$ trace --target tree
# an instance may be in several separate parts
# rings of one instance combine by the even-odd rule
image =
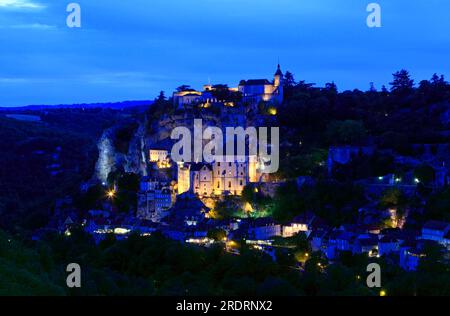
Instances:
[[[408,71],[404,69],[403,69],[393,74],[393,81],[390,83],[391,87],[391,92],[395,93],[396,94],[403,95],[411,93],[414,86],[414,80],[410,79],[410,75]]]
[[[212,94],[217,100],[225,102],[239,102],[242,98],[242,93],[240,92],[231,91],[228,86],[229,85],[223,84],[218,84],[213,86],[213,88],[211,92]]]
[[[182,85],[180,86],[176,89],[178,93],[179,92],[188,91],[192,90],[190,86],[188,85]]]
[[[437,87],[444,87],[448,84],[446,81],[445,82],[444,75],[439,76],[435,73],[434,73],[431,79],[431,82],[432,86]]]
[[[359,142],[365,138],[366,134],[366,130],[362,121],[346,120],[344,121],[335,121],[329,124],[326,133],[328,137],[329,142],[333,144],[354,144]]]
[[[164,91],[160,91],[158,98],[157,97],[156,101],[161,102],[166,101],[166,97]]]
[[[438,192],[437,192],[430,196],[426,208],[426,215],[427,219],[441,220],[445,221],[450,222],[450,187],[443,190]]]
[[[293,94],[294,88],[296,84],[296,82],[294,76],[291,72],[287,71],[286,72],[284,76],[284,97],[287,99],[291,98]]]
[[[255,187],[254,189],[253,185],[246,185],[243,190],[241,196],[241,201],[244,203],[248,202],[249,203],[253,203],[255,200]]]
[[[294,76],[291,72],[287,71],[286,72],[284,76],[284,87],[292,88],[293,87],[297,84],[296,83]]]
[[[397,188],[393,188],[386,191],[385,192],[382,196],[380,200],[381,207],[382,206],[388,208],[392,207],[396,207],[398,208],[403,207],[407,203],[407,199],[406,197],[401,190]]]
[[[211,229],[207,234],[207,237],[216,241],[222,241],[227,237],[227,233],[222,229],[216,228],[215,229]]]
[[[430,81],[426,80],[421,81],[419,85],[418,92],[419,96],[423,98],[422,102],[424,102],[424,104],[435,103],[447,100],[448,98],[448,84],[445,80],[443,75],[439,76],[435,73],[432,77]]]
[[[337,93],[337,87],[335,83],[333,82],[329,83],[326,83],[325,88],[326,90],[330,92],[338,94]]]

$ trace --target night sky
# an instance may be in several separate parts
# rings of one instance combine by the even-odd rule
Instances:
[[[260,78],[272,78],[279,59],[283,70],[292,71],[297,79],[322,85],[333,80],[341,90],[358,88],[366,91],[372,81],[378,89],[390,82],[393,72],[402,68],[408,68],[416,82],[429,78],[436,72],[450,78],[450,0],[377,0],[135,0],[78,0],[82,10],[82,28],[69,29],[66,25],[66,7],[71,0],[0,0],[0,106],[16,106],[34,104],[54,104],[153,99],[163,89],[168,96],[178,85],[187,84],[198,89],[208,81],[236,86],[241,79]],[[368,28],[366,6],[371,2],[378,2],[382,8],[382,28]]]

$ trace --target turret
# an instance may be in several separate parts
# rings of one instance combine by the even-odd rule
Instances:
[[[274,79],[274,86],[277,87],[282,86],[283,80],[283,74],[281,70],[280,66],[278,63],[276,74],[275,72]]]

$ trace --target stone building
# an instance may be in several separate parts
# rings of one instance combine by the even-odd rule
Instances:
[[[140,191],[138,195],[137,218],[148,220],[155,222],[160,222],[165,216],[169,215],[168,210],[174,205],[176,198],[176,194],[170,186],[164,186],[163,184],[153,181],[147,180],[144,178],[140,186]]]
[[[242,162],[238,161],[230,162],[225,161],[209,163],[183,163],[178,165],[178,195],[189,191],[201,197],[219,196],[224,194],[241,195],[244,188],[248,183],[258,182],[259,177],[258,164],[256,160],[251,157]]]
[[[240,80],[238,87],[234,87],[228,88],[231,93],[241,92],[242,97],[242,102],[255,105],[262,101],[277,104],[281,104],[283,101],[283,89],[284,77],[280,67],[280,65],[278,65],[273,81],[270,81],[266,79],[258,79]],[[189,88],[184,91],[178,91],[173,93],[173,100],[175,107],[182,109],[197,104],[207,107],[211,104],[216,103],[222,103],[226,106],[234,106],[234,102],[230,102],[225,100],[218,100],[214,95],[214,86],[209,84],[203,86],[203,91],[198,91]]]

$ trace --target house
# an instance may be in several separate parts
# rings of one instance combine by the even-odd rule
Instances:
[[[450,230],[450,224],[446,222],[438,221],[427,221],[422,228],[422,232],[421,239],[430,240],[432,240],[441,243],[441,244],[445,244],[445,237]]]
[[[421,258],[425,257],[426,255],[420,249],[416,248],[402,248],[400,252],[400,266],[405,270],[409,271],[413,271],[417,270],[417,268],[420,262]]]
[[[141,181],[140,182],[140,191],[144,192],[156,190],[160,185],[160,182],[152,179],[151,178],[146,176],[147,177],[142,177]]]
[[[148,220],[139,220],[139,221],[134,224],[136,225],[133,225],[133,231],[138,232],[141,236],[145,236],[149,235],[157,230],[158,224]]]
[[[170,187],[163,187],[158,184],[154,186],[153,185],[141,185],[141,189],[143,188],[151,189],[147,191],[140,191],[138,194],[138,203],[137,216],[139,219],[143,219],[150,220],[154,222],[159,222],[168,215],[169,210],[175,202],[176,198],[175,194]]]
[[[168,151],[163,149],[150,149],[149,154],[149,160],[151,163],[155,163],[158,168],[161,169],[166,169],[171,167],[170,159]]]
[[[248,229],[248,239],[255,240],[267,240],[273,237],[278,236],[282,236],[282,225],[275,223],[272,219],[268,218],[260,218],[253,221],[250,225]]]
[[[170,227],[165,227],[161,229],[161,233],[166,237],[170,239],[178,241],[185,242],[186,238],[186,234],[183,229],[173,226],[168,226]]]
[[[174,225],[178,227],[184,227],[195,226],[199,225],[207,219],[205,214],[209,212],[209,208],[197,197],[189,193],[185,193],[179,196],[178,196],[175,203],[172,207],[167,218],[165,218],[165,221]]]
[[[399,263],[401,268],[408,271],[416,271],[421,259],[427,255],[423,251],[423,246],[420,242],[416,241],[409,241],[404,243],[400,246],[400,250]]]
[[[291,221],[287,224],[282,226],[282,237],[286,238],[291,237],[299,233],[299,232],[303,232],[308,236],[311,232],[311,226],[315,218],[315,215],[311,213],[307,213],[309,214],[304,214],[297,216]]]
[[[400,249],[400,243],[398,239],[394,237],[390,236],[384,236],[379,240],[378,245],[378,252],[380,256],[388,255],[389,254],[394,252],[398,252]]]
[[[358,254],[366,254],[370,257],[375,257],[379,256],[378,242],[378,238],[373,236],[364,236],[356,239],[353,246],[353,253]]]
[[[165,161],[168,157],[169,155],[167,150],[159,149],[150,149],[149,152],[149,161],[152,162],[160,162]]]
[[[328,230],[323,229],[319,229],[317,230],[313,230],[309,236],[308,238],[310,242],[311,247],[313,251],[323,251],[326,249],[326,245],[328,241]]]
[[[275,72],[273,83],[268,81],[267,79],[261,79],[241,80],[238,87],[238,91],[242,93],[243,98],[243,102],[255,105],[261,102],[269,102],[279,104],[283,103],[283,84],[284,78],[279,64],[278,63],[276,74]]]
[[[328,235],[328,239],[325,250],[325,254],[329,260],[333,260],[339,257],[339,253],[345,251],[352,251],[352,245],[355,238],[355,234],[351,232],[342,230],[334,230]]]
[[[208,102],[211,100],[205,96],[207,95],[193,89],[187,89],[183,91],[174,92],[173,94],[173,98],[174,106],[180,109],[184,108],[184,107],[199,103]]]

